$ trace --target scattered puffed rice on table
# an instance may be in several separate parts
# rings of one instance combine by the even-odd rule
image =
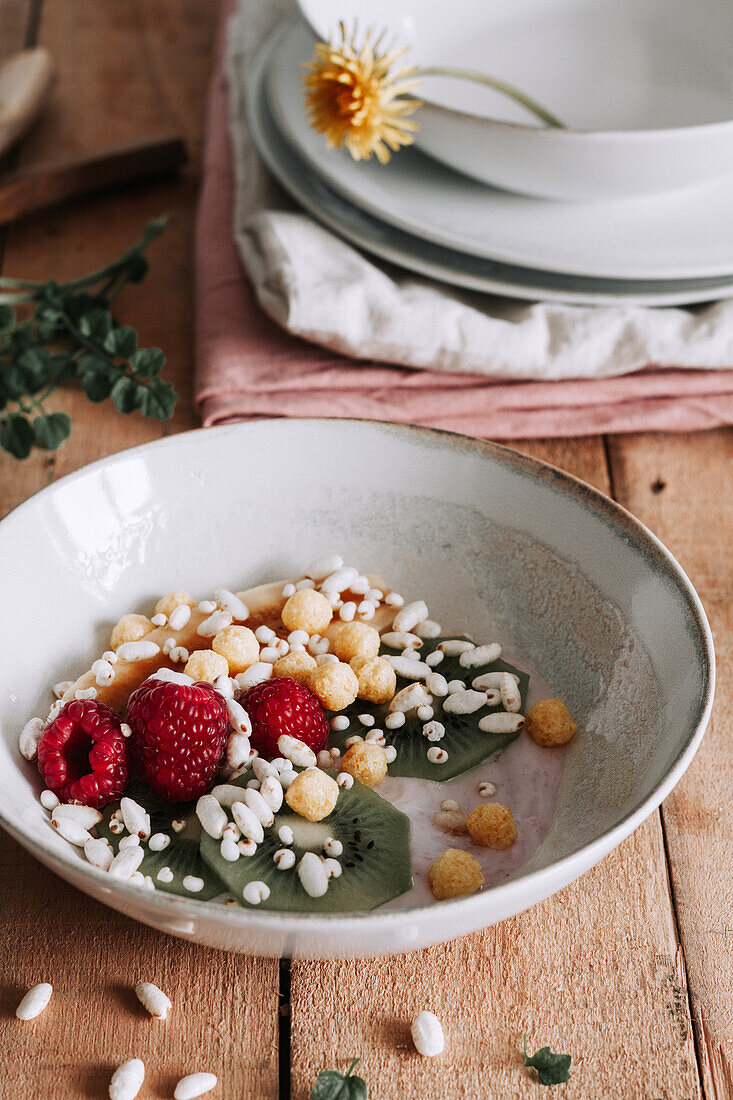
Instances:
[[[129,833],[136,835],[142,840],[148,839],[150,835],[150,817],[143,807],[129,797],[121,797],[120,808],[125,826]]]
[[[424,662],[400,656],[392,656],[388,655],[383,659],[387,660],[398,675],[406,679],[413,680],[419,680],[424,679],[431,674],[431,667]]]
[[[229,613],[235,621],[245,622],[249,617],[249,608],[237,594],[225,588],[217,588],[214,593],[214,597],[219,607],[224,611]]]
[[[343,846],[342,842],[332,837],[327,837],[326,841],[324,842],[323,849],[326,856],[333,857],[340,857],[343,853]]]
[[[343,869],[340,863],[334,858],[325,858],[323,861],[324,868],[327,873],[329,878],[337,878],[341,876]]]
[[[432,701],[432,697],[422,685],[418,683],[413,683],[401,689],[393,697],[389,704],[389,712],[393,713],[398,711],[403,712],[407,712],[421,705],[429,705]]]
[[[235,678],[241,690],[245,692],[260,683],[270,679],[273,675],[273,664],[269,663],[258,661],[244,672],[238,674]]]
[[[118,847],[118,851],[123,851],[129,848],[141,845],[140,844],[140,838],[136,835],[127,835],[120,840]],[[86,851],[86,844],[85,849]]]
[[[152,983],[142,982],[135,985],[135,993],[142,1005],[150,1015],[157,1019],[166,1019],[172,1007],[171,1001],[161,989]]]
[[[133,1100],[138,1094],[143,1083],[145,1075],[145,1069],[143,1061],[136,1058],[128,1061],[119,1066],[112,1075],[109,1086],[109,1094],[110,1100]]]
[[[108,874],[123,881],[131,878],[133,874],[137,871],[144,857],[144,851],[140,845],[120,851],[113,859],[108,870]]]
[[[364,739],[366,743],[372,743],[384,747],[386,743],[386,739],[383,731],[375,727],[368,731]]]
[[[406,720],[405,713],[401,711],[395,711],[395,712],[388,714],[385,720],[385,726],[391,730],[397,729],[405,725]]]
[[[342,732],[349,728],[350,722],[347,716],[342,715],[338,715],[331,719],[330,724],[331,729],[335,732]]]
[[[160,653],[160,647],[157,643],[144,639],[142,640],[123,643],[116,651],[119,659],[134,663],[151,659]]]
[[[384,602],[389,606],[397,608],[401,608],[404,604],[404,599],[398,592],[389,592],[384,598]]]
[[[294,836],[292,828],[286,825],[283,825],[278,828],[277,834],[281,843],[285,845],[291,845],[294,840]]]
[[[416,625],[415,632],[420,637],[424,639],[433,639],[439,636],[441,632],[441,627],[439,623],[430,619],[426,619]]]
[[[418,649],[423,645],[422,639],[416,634],[403,631],[390,631],[382,634],[382,642],[388,647],[401,650],[411,647]]]
[[[169,615],[168,624],[171,630],[178,631],[182,630],[188,623],[191,617],[191,609],[190,605],[184,603],[176,606]]]
[[[434,814],[432,820],[434,824],[444,832],[450,835],[464,835],[468,832],[466,822],[467,816],[461,809],[459,805],[451,800],[448,800],[449,808],[443,803],[440,810]]]
[[[411,1033],[416,1050],[422,1055],[428,1057],[433,1057],[443,1052],[445,1044],[442,1026],[439,1019],[431,1012],[425,1010],[420,1012],[411,1025]]]
[[[156,877],[160,881],[167,884],[173,881],[174,877],[172,869],[166,866],[166,867],[161,868]]]
[[[198,1072],[186,1076],[179,1080],[174,1091],[174,1100],[194,1100],[215,1088],[217,1084],[217,1076],[207,1072]],[[269,890],[264,883],[257,884],[266,889],[269,897]]]
[[[475,644],[466,640],[460,639],[447,639],[438,643],[438,650],[444,653],[445,656],[453,657],[462,655],[463,653],[476,649]]]
[[[192,893],[196,893],[200,892],[204,889],[205,883],[203,879],[197,876],[188,875],[183,878],[182,882],[183,888]]]
[[[426,678],[426,686],[428,691],[435,696],[442,698],[449,694],[448,682],[442,674],[435,672],[431,672]]]
[[[480,783],[478,789],[479,793],[482,797],[489,798],[495,794],[497,789],[495,784],[487,781]]]
[[[246,857],[249,857],[255,854],[257,850],[257,844],[252,839],[248,838],[237,841],[237,847],[240,853]]]
[[[306,571],[307,576],[318,582],[322,582],[327,577],[341,569],[344,563],[342,557],[337,554],[328,554],[322,556],[312,563]]]
[[[423,727],[422,733],[429,742],[438,742],[445,736],[446,730],[444,724],[436,720],[428,721]]]
[[[255,790],[248,787],[243,792],[243,800],[245,804],[255,815],[262,826],[266,828],[273,824],[274,819],[274,815],[273,811],[261,794],[259,790]]]
[[[62,698],[73,685],[74,681],[67,680],[65,681],[61,681],[54,684],[52,690],[54,695],[57,700]]]
[[[51,983],[40,983],[29,989],[16,1009],[15,1015],[19,1020],[26,1021],[33,1019],[46,1009],[52,995],[53,989]]]
[[[296,592],[304,589],[314,589],[316,586],[315,582],[309,578],[303,578],[296,583],[295,586]]]
[[[507,712],[517,712],[521,710],[521,696],[516,679],[510,673],[502,673],[499,687],[501,703],[504,708]]]
[[[426,656],[425,660],[429,667],[434,668],[438,666],[445,658],[445,654],[441,650],[436,650]]]
[[[315,753],[310,748],[307,744],[299,739],[287,734],[283,734],[278,739],[278,748],[283,757],[288,760],[297,767],[315,767],[317,760]]]
[[[455,694],[455,693],[467,690],[467,685],[463,680],[457,679],[453,679],[448,682],[448,688],[449,694]]]
[[[472,687],[478,690],[495,689],[500,689],[503,676],[510,676],[519,685],[519,676],[513,673],[505,672],[488,672],[480,675],[472,680]]]
[[[240,852],[237,844],[237,840],[232,835],[225,833],[220,844],[220,853],[222,858],[228,862],[237,862],[240,856]]]
[[[392,763],[396,760],[397,754],[396,748],[392,745],[386,745],[384,749],[385,753],[385,757],[387,761],[388,765]]]
[[[417,707],[416,713],[419,720],[423,722],[427,722],[433,718],[434,712],[432,706],[426,705],[422,705]]]
[[[346,772],[341,772],[337,778],[337,785],[345,789],[351,789],[354,783],[354,779],[352,775]]]

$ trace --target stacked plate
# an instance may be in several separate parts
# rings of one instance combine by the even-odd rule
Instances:
[[[673,305],[708,301],[733,294],[733,126],[726,116],[731,98],[731,57],[707,53],[693,37],[684,42],[687,78],[696,47],[723,92],[718,97],[697,80],[698,97],[670,97],[670,88],[650,90],[646,68],[610,75],[620,83],[616,106],[628,125],[620,130],[544,130],[516,122],[518,107],[496,97],[490,104],[479,100],[487,91],[457,80],[425,79],[425,103],[417,115],[421,147],[402,150],[386,165],[353,161],[346,152],[329,149],[305,118],[301,67],[312,55],[315,36],[329,38],[336,17],[349,18],[352,4],[330,0],[300,0],[305,19],[279,25],[248,76],[249,124],[260,154],[279,182],[308,212],[339,235],[384,260],[453,285],[516,298],[587,304]],[[576,0],[571,15],[582,29],[584,9],[593,8],[589,42],[563,28],[539,27],[555,76],[562,79],[564,67],[557,57],[558,42],[584,60],[589,86],[595,77],[587,53],[598,39],[597,9],[614,9],[609,24],[621,34],[616,50],[631,49],[621,33],[634,34],[640,56],[646,45],[636,3],[610,0]],[[394,30],[412,36],[416,63],[436,65],[438,49],[450,54],[445,12],[455,23],[456,8],[423,0]],[[602,72],[601,87],[584,98],[584,124],[607,108],[609,72]],[[719,33],[733,8],[727,0],[701,0]],[[472,19],[495,19],[505,5],[463,2]],[[670,110],[682,123],[636,130],[634,112],[641,102],[648,118],[666,124]],[[564,103],[559,91],[568,81],[544,89],[545,103],[559,103],[565,117],[573,118],[571,103]],[[511,10],[555,10],[541,0],[512,1]],[[536,29],[523,40],[536,68],[523,75],[528,82],[537,68]],[[501,76],[501,34],[498,55],[484,59],[483,70]],[[389,13],[388,0],[370,0],[370,20]],[[683,0],[664,0],[664,11],[688,7]],[[650,72],[660,72],[659,56],[651,50]],[[652,20],[646,31],[655,40],[660,26]],[[487,39],[466,33],[462,42]]]

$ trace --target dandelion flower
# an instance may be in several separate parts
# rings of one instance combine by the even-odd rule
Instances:
[[[339,26],[341,40],[336,43],[317,42],[313,57],[303,77],[307,113],[314,130],[325,135],[329,147],[340,149],[345,147],[355,160],[369,160],[374,154],[382,165],[388,162],[392,153],[412,143],[418,124],[409,117],[422,103],[411,94],[420,82],[415,79],[417,68],[409,67],[393,73],[393,67],[407,51],[407,47],[380,53],[383,34],[373,41],[369,30],[360,44],[356,40],[356,29],[349,36],[343,23]]]

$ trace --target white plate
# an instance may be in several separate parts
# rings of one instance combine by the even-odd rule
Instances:
[[[728,180],[675,194],[609,203],[574,204],[532,199],[489,188],[448,169],[413,149],[401,150],[385,167],[375,162],[355,163],[347,153],[327,149],[324,138],[313,131],[305,117],[299,65],[310,57],[312,44],[308,32],[298,23],[276,30],[269,87],[272,108],[289,141],[332,187],[375,216],[425,240],[478,257],[549,272],[597,278],[661,280],[733,277],[733,184]]]
[[[485,182],[534,195],[584,201],[668,191],[702,183],[733,171],[733,6],[729,0],[517,0],[396,0],[370,0],[366,15],[363,0],[297,0],[314,35],[329,38],[339,21],[388,29],[398,44],[410,44],[409,62],[422,66],[449,66],[474,69],[511,82],[560,116],[567,129],[546,129],[527,110],[497,92],[465,79],[423,77],[419,91],[424,104],[416,117],[421,127],[415,139],[420,147],[438,159]]]
[[[394,953],[445,940],[498,922],[559,890],[606,855],[650,815],[686,771],[704,732],[712,703],[715,666],[711,634],[700,602],[680,567],[654,536],[619,506],[566,474],[496,445],[442,432],[365,422],[282,419],[191,432],[104,459],[43,489],[0,523],[0,604],[4,616],[0,642],[0,823],[41,862],[88,894],[144,923],[191,940],[246,953],[322,957]],[[50,706],[49,684],[85,667],[102,648],[120,612],[147,609],[160,593],[179,587],[204,596],[223,583],[239,588],[299,572],[311,559],[336,549],[368,571],[381,572],[409,597],[428,594],[431,612],[448,625],[503,640],[567,702],[581,731],[569,748],[550,832],[528,861],[500,885],[455,901],[361,914],[323,916],[247,910],[137,889],[93,867],[53,829],[38,800],[41,778],[17,750],[18,732],[28,718]]]
[[[733,278],[682,281],[637,281],[592,279],[524,269],[446,249],[395,228],[353,205],[324,182],[320,174],[312,170],[289,145],[280,133],[269,111],[264,86],[269,54],[266,47],[249,73],[248,88],[248,119],[253,139],[266,164],[285,189],[313,216],[346,239],[383,259],[429,277],[464,288],[527,300],[551,300],[580,305],[641,305],[664,306],[703,302],[733,294]]]

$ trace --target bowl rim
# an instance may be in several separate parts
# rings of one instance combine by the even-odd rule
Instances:
[[[543,140],[572,142],[587,141],[597,138],[618,143],[625,141],[635,144],[648,140],[655,141],[673,138],[683,139],[693,134],[712,138],[733,127],[733,117],[712,122],[666,127],[653,127],[642,129],[593,129],[570,127],[548,127],[536,124],[497,119],[476,110],[451,108],[420,91],[419,98],[422,106],[441,114],[447,119],[479,121],[497,129],[516,131],[522,134],[534,133],[547,135]],[[316,41],[322,41],[322,35],[306,11],[307,0],[295,0],[299,16]],[[414,141],[419,144],[419,131]]]
[[[160,919],[202,918],[223,931],[228,928],[258,929],[275,934],[357,932],[368,924],[370,933],[383,928],[386,934],[395,925],[430,914],[449,914],[457,904],[466,918],[514,896],[519,900],[528,889],[539,900],[556,891],[559,876],[565,885],[603,857],[651,815],[683,775],[693,758],[708,724],[714,698],[716,668],[713,636],[702,604],[687,574],[662,542],[627,509],[591,485],[552,464],[517,451],[502,444],[438,428],[409,424],[398,424],[366,418],[322,417],[263,417],[252,420],[180,432],[102,457],[39,489],[0,520],[0,541],[6,525],[29,510],[37,501],[90,474],[150,452],[200,445],[213,434],[222,437],[246,434],[251,426],[270,426],[286,431],[290,423],[311,425],[315,430],[326,425],[357,425],[408,437],[430,437],[474,452],[488,460],[531,474],[534,478],[559,486],[617,528],[624,530],[630,542],[651,552],[685,600],[697,635],[704,685],[693,726],[677,757],[651,791],[609,829],[539,869],[523,874],[520,867],[507,881],[467,896],[400,909],[341,914],[286,913],[218,904],[158,891],[148,892],[118,880],[111,882],[107,873],[79,859],[75,852],[54,852],[8,817],[0,799],[0,826],[52,871],[63,866],[75,886],[88,877],[107,888],[105,892],[142,903]],[[110,899],[100,899],[116,908]],[[527,907],[520,903],[514,912]]]

